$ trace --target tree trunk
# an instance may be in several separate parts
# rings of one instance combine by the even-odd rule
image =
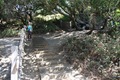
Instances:
[[[90,16],[89,25],[90,23],[90,31],[85,34],[91,34],[94,29],[95,29],[97,21],[96,23],[96,14],[94,13],[93,12]]]
[[[105,19],[104,21],[103,28],[102,26],[101,30],[105,29],[105,28],[107,25],[108,19]]]

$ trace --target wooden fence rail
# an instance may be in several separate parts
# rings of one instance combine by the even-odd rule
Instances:
[[[14,44],[11,48],[11,51],[12,53],[9,58],[10,58],[11,64],[11,80],[22,80],[20,79],[22,68],[22,56],[24,52],[24,42],[26,34],[25,35],[24,29],[21,29],[20,34],[19,32],[20,37],[19,35],[20,39],[19,46],[14,46]]]

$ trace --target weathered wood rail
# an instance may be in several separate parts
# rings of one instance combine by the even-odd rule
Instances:
[[[9,56],[11,64],[11,73],[10,76],[11,74],[11,79],[9,80],[20,80],[21,73],[22,69],[22,56],[24,52],[24,44],[26,33],[25,35],[24,29],[21,29],[20,33],[19,34],[20,39],[19,42],[19,46],[14,46],[14,44],[11,48],[11,50],[12,54]]]

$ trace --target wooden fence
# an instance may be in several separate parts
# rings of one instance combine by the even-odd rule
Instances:
[[[11,51],[12,53],[9,58],[10,58],[11,64],[11,80],[20,80],[22,68],[22,58],[24,51],[24,42],[26,34],[25,35],[24,29],[21,29],[20,33],[19,34],[20,39],[19,46],[13,46],[15,45],[11,46]]]

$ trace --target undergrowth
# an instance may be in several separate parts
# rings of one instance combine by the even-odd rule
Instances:
[[[76,69],[82,68],[83,71],[80,71],[84,73],[86,69],[87,72],[88,70],[88,73],[92,72],[93,74],[102,78],[102,80],[106,79],[109,80],[118,80],[120,75],[118,74],[120,71],[118,70],[120,53],[120,39],[117,32],[116,38],[113,38],[107,34],[97,34],[87,35],[80,37],[74,37],[74,36],[69,38],[65,44],[62,46],[64,46],[63,49],[65,53],[65,55],[66,61],[75,66],[73,67]]]
[[[4,31],[0,31],[0,37],[13,37],[18,35],[18,31],[16,29],[10,28],[5,29]]]
[[[39,19],[35,19],[37,20],[34,20],[34,26],[33,24],[34,28],[33,33],[36,34],[38,34],[50,32],[56,32],[54,31],[59,30],[59,27],[55,25],[52,21],[44,21]]]

